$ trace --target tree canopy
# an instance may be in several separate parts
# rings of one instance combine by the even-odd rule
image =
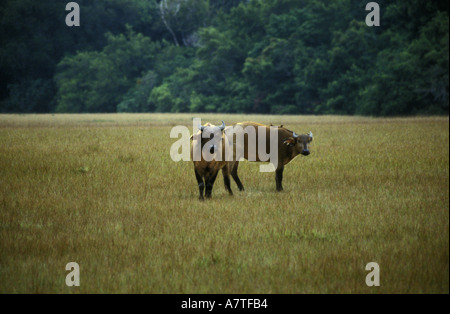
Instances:
[[[0,45],[0,112],[225,112],[299,114],[336,114],[386,116],[426,114],[449,114],[449,4],[443,0],[376,1],[380,7],[380,26],[369,27],[365,22],[367,1],[347,0],[332,1],[326,0],[108,0],[97,1],[77,0],[80,7],[80,26],[67,27],[65,23],[67,0],[7,0],[0,3],[1,28]]]

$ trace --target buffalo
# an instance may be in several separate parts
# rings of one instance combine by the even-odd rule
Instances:
[[[191,146],[191,158],[194,164],[195,175],[198,183],[199,191],[199,199],[204,200],[203,193],[205,189],[205,196],[207,199],[211,197],[213,186],[220,169],[222,171],[225,187],[229,194],[233,195],[230,184],[230,172],[234,165],[234,160],[226,161],[225,154],[225,147],[228,145],[232,145],[232,138],[229,138],[224,132],[225,124],[222,120],[222,126],[216,126],[209,123],[198,126],[199,131],[191,137],[192,141]],[[201,153],[199,160],[195,160],[194,148]],[[204,152],[209,153],[209,160],[205,159]]]
[[[283,189],[282,183],[284,167],[287,164],[298,155],[308,156],[310,154],[309,145],[313,139],[313,135],[310,131],[309,134],[298,134],[285,128],[282,125],[278,127],[278,160],[275,172],[276,188],[277,191],[282,191]],[[239,165],[239,159],[242,157],[248,160],[257,162],[262,161],[258,152],[258,140],[253,147],[255,152],[249,160],[249,149],[248,128],[253,128],[256,135],[256,140],[258,137],[258,131],[259,127],[264,127],[266,134],[266,149],[270,147],[270,127],[273,125],[265,125],[254,122],[241,122],[234,125],[242,127],[237,131],[235,131],[237,136],[239,132],[243,132],[244,143],[239,144],[234,141],[234,149],[244,144],[243,151],[243,156],[235,156],[236,161],[232,165],[231,174],[240,191],[245,190],[238,176],[237,170]]]

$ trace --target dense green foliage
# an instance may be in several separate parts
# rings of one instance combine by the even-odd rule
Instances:
[[[220,0],[131,0],[76,1],[80,6],[80,27],[65,26],[65,6],[68,1],[42,0],[8,0],[0,3],[1,28],[0,45],[0,112],[253,112],[258,113],[390,115],[449,114],[449,2],[442,0],[376,1],[380,5],[381,27],[368,27],[365,22],[367,1],[345,0],[277,0],[224,1]]]

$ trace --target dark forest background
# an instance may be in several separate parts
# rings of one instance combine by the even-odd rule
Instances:
[[[368,27],[365,22],[367,1],[345,0],[264,0],[162,0],[77,0],[80,7],[80,27],[68,27],[65,23],[67,1],[53,0],[1,0],[0,8],[0,112],[26,113],[31,112],[227,112],[290,114],[350,114],[384,116],[430,114],[449,114],[449,5],[446,0],[422,1],[415,0],[375,1],[380,5],[381,27]]]

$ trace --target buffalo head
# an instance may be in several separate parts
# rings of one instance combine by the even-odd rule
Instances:
[[[283,143],[288,146],[293,147],[297,150],[297,152],[307,157],[310,153],[309,149],[309,145],[313,139],[313,135],[311,131],[307,134],[303,134],[299,135],[294,132],[293,133],[292,137],[286,138]]]
[[[208,143],[210,153],[213,154],[217,151],[221,141],[224,129],[225,129],[225,123],[223,120],[221,126],[216,126],[209,123],[208,123],[204,125],[199,125],[198,128],[200,132],[201,140],[201,146],[203,150],[204,145]]]

